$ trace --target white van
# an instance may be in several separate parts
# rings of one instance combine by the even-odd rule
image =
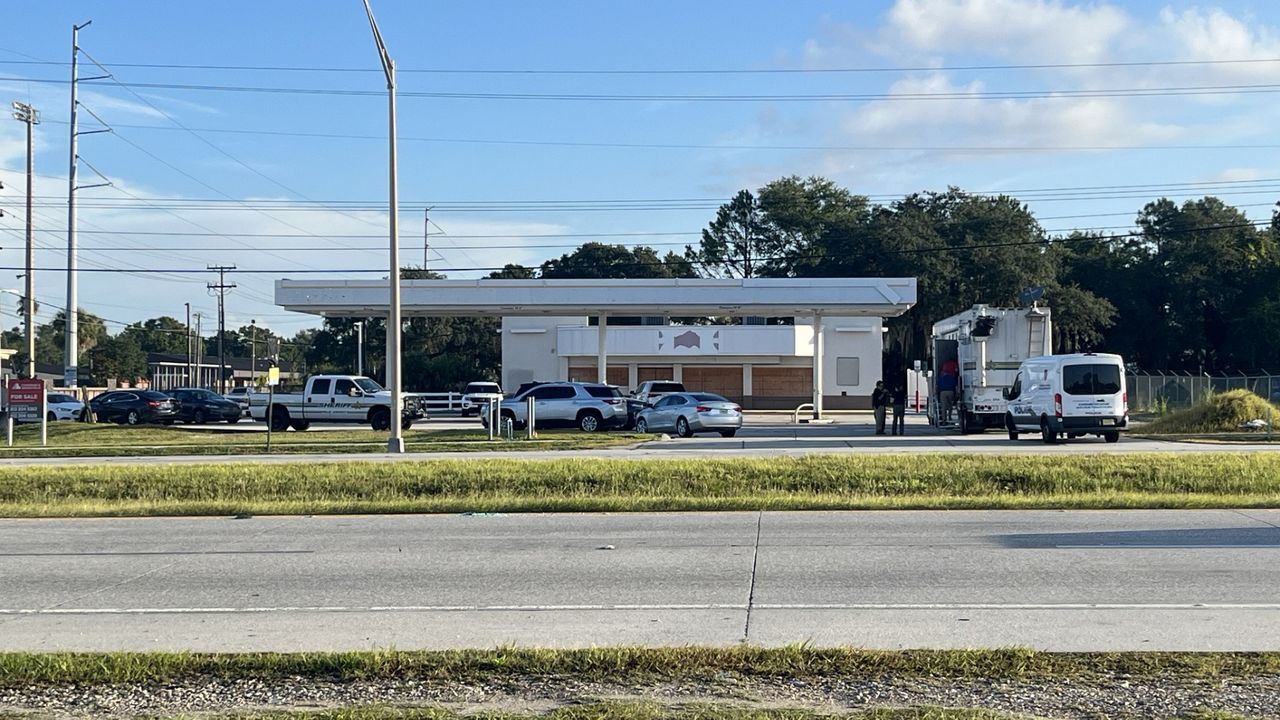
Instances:
[[[1005,423],[1011,440],[1017,440],[1021,432],[1039,432],[1045,443],[1054,443],[1063,435],[1071,439],[1085,434],[1102,436],[1108,443],[1118,442],[1121,431],[1127,427],[1127,395],[1125,369],[1121,356],[1113,354],[1081,353],[1030,358],[1021,363],[1013,386],[1007,390],[1008,408]]]

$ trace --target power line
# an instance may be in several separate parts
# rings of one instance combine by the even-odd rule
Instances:
[[[625,94],[480,92],[410,91],[398,92],[398,97],[431,99],[531,101],[616,102],[818,102],[1025,99],[1081,99],[1119,97],[1158,97],[1248,94],[1269,94],[1280,92],[1280,84],[1243,84],[1239,85],[1215,85],[1081,89],[1063,89],[949,92],[781,94]],[[306,88],[300,87],[131,82],[121,84],[131,88],[269,94],[380,97],[383,91],[351,88]],[[67,84],[64,80],[11,77],[0,77],[0,81],[52,84]]]
[[[854,74],[879,73],[982,71],[1147,67],[1210,66],[1280,63],[1280,58],[1243,58],[1239,59],[1207,59],[1018,64],[981,64],[942,66],[887,66],[820,68],[615,68],[397,68],[397,73],[413,74],[456,75],[753,75]],[[369,73],[380,72],[375,68],[327,66],[250,65],[113,62],[114,67],[147,69],[236,71],[263,72]],[[3,60],[0,65],[62,66],[68,63],[32,59],[27,61]]]

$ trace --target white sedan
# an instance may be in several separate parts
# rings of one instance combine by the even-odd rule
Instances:
[[[743,418],[740,406],[719,395],[708,393],[680,392],[665,395],[652,406],[644,409],[636,416],[635,429],[638,433],[660,432],[673,430],[681,437],[689,437],[698,432],[717,432],[724,437],[733,437],[742,426]]]
[[[83,420],[85,412],[85,404],[72,395],[57,393],[50,393],[47,397],[47,417],[48,421],[65,420]]]

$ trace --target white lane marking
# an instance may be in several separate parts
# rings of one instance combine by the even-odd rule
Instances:
[[[0,609],[0,615],[30,615],[223,614],[312,613],[405,613],[428,612],[540,612],[629,611],[747,610],[745,603],[721,604],[635,604],[527,605],[430,605],[408,606],[293,606],[247,607],[103,608],[14,608]],[[964,610],[1006,611],[1011,610],[1280,610],[1280,603],[943,603],[850,603],[846,604],[754,603],[753,608],[763,610],[846,610],[850,611],[903,610],[941,611]]]

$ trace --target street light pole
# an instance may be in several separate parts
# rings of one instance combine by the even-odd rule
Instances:
[[[387,81],[389,118],[389,250],[390,254],[389,301],[386,348],[387,358],[386,384],[391,393],[390,424],[387,451],[391,453],[403,453],[405,449],[401,428],[402,405],[401,388],[401,297],[398,229],[398,195],[395,63],[387,51],[368,0],[363,1]]]
[[[34,321],[34,239],[33,216],[33,127],[39,123],[39,111],[30,105],[18,102],[12,103],[15,119],[26,124],[26,245],[25,268],[24,326],[26,349],[26,367],[25,378],[32,379],[36,377],[36,371]]]

